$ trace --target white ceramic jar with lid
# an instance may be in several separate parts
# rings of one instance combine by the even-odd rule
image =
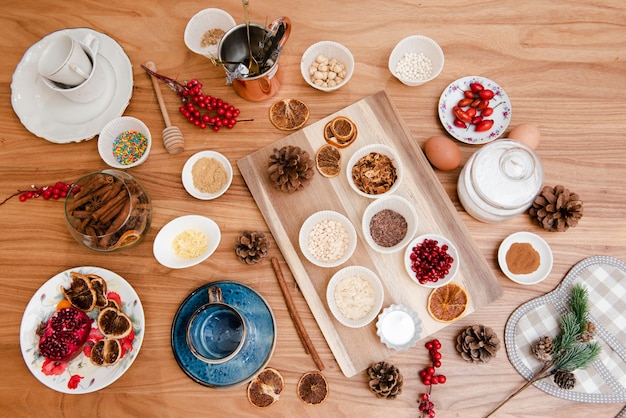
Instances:
[[[488,144],[472,155],[464,167],[459,177],[457,191],[462,205],[471,216],[483,222],[498,222],[507,220],[527,210],[541,189],[543,182],[543,170],[541,162],[534,150],[522,143],[508,139],[501,139]]]

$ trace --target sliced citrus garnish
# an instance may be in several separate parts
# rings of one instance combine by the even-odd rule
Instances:
[[[62,288],[61,290],[66,299],[75,307],[86,312],[90,312],[96,307],[97,297],[96,292],[87,276],[75,272],[71,272],[72,282],[68,289]]]
[[[334,146],[329,144],[324,144],[317,150],[315,157],[317,170],[325,177],[334,177],[339,174],[341,167],[341,151]]]
[[[326,379],[321,372],[312,371],[314,372],[308,372],[300,377],[297,387],[297,395],[302,402],[313,405],[322,403],[328,396],[329,391]]]
[[[272,124],[277,128],[283,130],[296,130],[304,126],[308,120],[310,112],[308,106],[301,100],[293,98],[288,98],[277,101],[273,103],[269,110],[269,117]]]
[[[342,148],[346,147],[354,142],[358,134],[357,126],[348,118],[344,116],[338,116],[326,123],[324,130],[324,139],[330,144]]]
[[[98,327],[103,335],[110,338],[123,338],[129,335],[133,327],[131,319],[126,314],[121,311],[109,306],[101,310],[98,315],[97,320]]]
[[[261,408],[266,408],[278,401],[280,395],[284,388],[284,380],[281,374],[276,369],[269,367],[267,367],[248,384],[247,391],[247,396],[250,403],[255,406]]]
[[[468,301],[468,296],[466,291],[459,285],[455,283],[450,283],[432,290],[428,298],[428,311],[433,318],[442,322],[450,322],[462,316],[467,309]]]
[[[120,341],[117,339],[112,339],[105,338],[98,340],[92,348],[90,355],[90,359],[95,365],[102,366],[109,366],[114,364],[121,358],[122,348]]]

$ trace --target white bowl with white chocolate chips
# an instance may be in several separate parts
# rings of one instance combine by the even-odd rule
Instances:
[[[332,41],[321,41],[310,46],[303,54],[301,60],[301,72],[304,79],[310,86],[320,91],[329,92],[336,90],[345,85],[351,77],[354,71],[354,58],[350,50],[340,43]]]

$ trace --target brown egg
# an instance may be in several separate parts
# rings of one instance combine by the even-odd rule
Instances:
[[[540,133],[539,129],[534,125],[525,123],[517,126],[511,130],[508,136],[509,139],[513,139],[523,143],[534,149],[538,147],[540,140]]]
[[[461,161],[461,154],[458,145],[452,140],[446,137],[440,136],[433,136],[427,140],[424,146],[424,151],[426,156],[432,165],[437,168],[444,171],[453,170],[458,167]]]

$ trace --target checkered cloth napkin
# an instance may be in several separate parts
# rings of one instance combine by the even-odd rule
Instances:
[[[560,318],[567,310],[571,289],[576,283],[581,283],[588,289],[590,314],[590,319],[596,326],[596,339],[603,347],[599,358],[587,369],[574,371],[577,382],[573,390],[560,389],[551,378],[542,379],[534,383],[536,387],[554,396],[573,401],[596,403],[617,403],[626,402],[626,264],[618,259],[606,256],[595,256],[583,260],[574,266],[555,290],[545,295],[527,302],[514,311],[507,322],[505,330],[505,343],[509,359],[518,372],[528,380],[543,366],[532,354],[531,346],[544,334],[554,338],[560,333]]]

